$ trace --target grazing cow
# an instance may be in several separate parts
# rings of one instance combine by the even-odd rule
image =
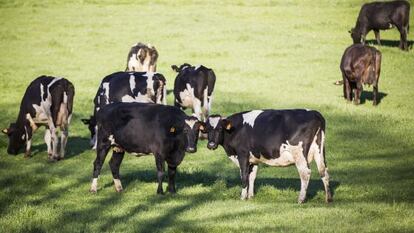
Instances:
[[[182,161],[186,152],[196,153],[199,130],[204,128],[204,123],[200,122],[194,117],[188,116],[177,107],[153,104],[133,103],[115,103],[106,106],[100,110],[97,116],[98,131],[97,156],[94,163],[93,178],[90,191],[96,193],[98,177],[106,156],[112,146],[113,152],[112,157],[109,163],[113,176],[116,191],[120,192],[122,189],[119,172],[119,168],[124,156],[125,151],[129,153],[142,153],[147,154],[152,153],[155,157],[157,172],[158,186],[157,193],[162,195],[163,191],[162,183],[164,175],[165,160],[168,166],[168,175],[169,179],[167,188],[170,193],[175,193],[175,180],[176,168]]]
[[[348,100],[348,101],[352,101],[352,92],[354,92],[354,103],[359,105],[360,101],[360,97],[363,89],[363,84],[373,85],[373,105],[377,105],[378,84],[381,66],[381,52],[373,47],[368,46],[360,44],[354,44],[346,49],[342,57],[340,68],[342,73],[343,79],[343,86],[344,98]]]
[[[132,102],[151,103],[166,104],[166,79],[162,74],[150,72],[116,72],[104,78],[101,83],[94,99],[94,111],[92,116],[88,119],[82,119],[84,124],[88,125],[91,135],[91,146],[96,149],[96,113],[104,106],[111,103],[120,102]]]
[[[409,22],[410,4],[406,1],[392,1],[390,2],[377,2],[367,3],[363,5],[359,13],[355,28],[353,28],[349,31],[354,42],[355,43],[360,43],[364,44],[366,35],[372,30],[374,31],[377,42],[381,45],[380,38],[380,34],[379,30],[386,30],[395,27],[399,30],[400,34],[400,41],[399,48],[403,50],[408,50],[407,36],[409,29]]]
[[[213,70],[201,65],[196,67],[186,63],[185,63],[179,67],[172,65],[172,69],[178,73],[174,84],[174,88],[175,106],[180,107],[184,109],[188,107],[192,108],[194,115],[200,120],[205,121],[211,109],[212,98],[212,94],[214,89],[216,78],[215,74]]]
[[[158,53],[155,47],[151,45],[150,44],[146,45],[142,43],[137,43],[131,47],[130,52],[128,53],[126,70],[124,71],[131,71],[148,72],[146,71],[156,72],[156,64],[158,57]]]
[[[50,160],[58,160],[64,158],[66,145],[68,136],[68,128],[71,120],[74,94],[74,87],[71,82],[64,78],[57,78],[49,76],[40,76],[30,83],[25,93],[21,102],[20,109],[16,122],[11,124],[9,128],[3,130],[3,133],[7,134],[9,138],[9,143],[7,151],[10,154],[18,154],[19,150],[26,144],[25,153],[25,157],[30,157],[31,153],[31,144],[32,136],[38,127],[44,125],[46,128],[44,139],[47,146],[48,156]],[[57,128],[59,127],[61,132],[60,145],[60,156],[58,153],[58,143]]]
[[[322,115],[318,111],[304,110],[253,110],[234,114],[229,117],[225,118],[218,115],[211,115],[206,122],[205,132],[208,133],[208,142],[207,147],[214,150],[220,145],[223,147],[227,155],[240,169],[242,185],[241,199],[247,199],[253,197],[254,193],[254,185],[259,163],[264,163],[271,166],[286,166],[295,164],[300,176],[301,182],[301,188],[298,202],[302,203],[305,201],[307,189],[311,174],[310,163],[314,158],[325,188],[326,198],[326,202],[331,202],[332,198],[329,186],[329,179],[328,170],[325,160],[325,150],[324,146],[325,134],[325,121]]]

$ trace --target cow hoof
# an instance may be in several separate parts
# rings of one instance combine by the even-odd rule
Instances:
[[[58,158],[53,157],[49,157],[48,159],[48,163],[49,162],[53,163],[58,161]]]
[[[92,188],[88,191],[91,193],[96,194],[97,192],[97,190]]]
[[[168,192],[171,194],[176,194],[176,190],[174,189],[168,189]]]
[[[157,190],[157,194],[160,195],[164,195],[164,194],[163,190]]]
[[[120,188],[115,188],[116,192],[119,193],[123,192],[123,188],[122,187]]]
[[[325,202],[328,203],[332,203],[333,202],[333,198],[331,197],[327,197],[329,198],[326,198]]]

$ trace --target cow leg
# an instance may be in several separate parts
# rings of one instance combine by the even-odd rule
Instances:
[[[378,45],[381,45],[380,37],[380,33],[378,29],[377,29],[372,30],[374,31],[375,37],[377,41]]]
[[[378,103],[377,99],[378,91],[378,83],[374,85],[373,86],[373,104],[375,107]]]
[[[194,97],[193,104],[193,112],[195,116],[196,118],[197,116],[197,119],[201,121],[202,120],[202,116],[201,101],[198,99]]]
[[[119,172],[120,166],[124,157],[124,151],[118,152],[117,153],[114,149],[112,155],[112,156],[109,162],[109,164],[113,177],[115,188],[116,191],[119,192],[123,191],[123,188],[120,180],[120,176]]]
[[[58,159],[64,159],[65,155],[65,150],[68,138],[68,126],[64,126],[66,127],[61,127],[61,141],[60,154],[60,158]]]
[[[175,194],[176,192],[175,183],[175,179],[176,171],[177,167],[172,165],[168,165],[168,185],[167,189],[169,193]]]
[[[361,94],[363,89],[362,84],[361,82],[357,82],[356,84],[356,88],[354,90],[355,94],[354,92],[354,104],[356,105],[360,104],[360,100]]]
[[[399,48],[402,50],[408,50],[408,46],[407,37],[408,27],[405,27],[401,25],[402,26],[397,25],[397,27],[400,33],[400,39]]]
[[[344,82],[344,99],[345,97],[347,101],[350,102],[352,101],[352,89],[349,81],[345,76],[343,80]]]
[[[31,148],[32,138],[33,128],[28,125],[27,125],[23,128],[25,128],[25,139],[26,141],[25,156],[23,157],[28,158],[31,156]]]
[[[163,160],[160,154],[156,154],[155,157],[156,161],[157,173],[157,179],[158,183],[157,194],[163,194],[163,189],[162,184],[164,176],[164,158]]]
[[[240,167],[241,185],[242,185],[241,200],[246,200],[248,197],[249,176],[249,162],[248,158],[249,158],[247,153],[238,153],[238,159]]]
[[[251,164],[249,170],[250,170],[249,177],[249,184],[248,197],[249,199],[253,197],[254,195],[254,183],[256,178],[258,167],[258,165]]]
[[[52,156],[48,158],[52,160],[57,160],[59,159],[58,150],[58,143],[59,143],[57,134],[56,129],[53,125],[52,127],[50,127],[51,142],[52,148]]]
[[[325,156],[324,142],[325,140],[324,131],[321,131],[318,135],[319,139],[320,137],[319,143],[320,145],[315,146],[314,149],[313,153],[315,161],[316,164],[322,181],[324,185],[325,193],[325,199],[327,203],[332,201],[332,195],[329,186],[329,178],[328,169],[326,165]]]
[[[304,203],[306,199],[306,195],[309,182],[311,174],[311,170],[309,169],[308,164],[303,154],[304,153],[300,153],[297,158],[296,165],[297,168],[300,176],[301,182],[301,188],[300,193],[298,198],[298,202],[299,204]]]
[[[53,154],[52,150],[51,137],[51,133],[49,128],[46,128],[44,138],[45,142],[47,146],[47,151],[49,159],[52,157],[52,152]]]
[[[97,156],[94,162],[93,175],[93,179],[91,185],[90,192],[95,193],[97,192],[98,179],[101,169],[106,157],[108,152],[110,148],[110,143],[105,143],[99,144],[98,142],[97,152]]]

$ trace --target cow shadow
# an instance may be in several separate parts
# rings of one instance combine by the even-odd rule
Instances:
[[[373,92],[371,91],[365,91],[363,90],[361,94],[360,101],[361,104],[364,104],[367,100],[372,101],[373,101]],[[387,96],[389,94],[382,92],[378,92],[377,97],[377,104],[380,104],[383,98]]]
[[[207,187],[213,187],[218,181],[223,181],[223,177],[216,175],[216,173],[210,173],[202,171],[187,173],[189,172],[182,172],[178,170],[176,177],[176,187],[178,193],[182,189],[189,188],[200,184]],[[278,190],[295,190],[299,196],[301,184],[300,178],[279,178],[257,177],[255,183],[255,193],[260,193],[260,189],[264,187],[272,187]],[[121,180],[124,188],[126,188],[134,182],[154,183],[154,194],[156,193],[157,179],[155,165],[153,170],[144,170],[129,172],[121,175]],[[324,187],[322,181],[319,179],[311,179],[307,191],[307,200],[312,200],[320,191],[324,191]],[[224,180],[226,188],[229,189],[236,187],[241,188],[241,181],[238,176],[228,175]],[[330,187],[332,195],[333,197],[335,194],[335,190],[340,186],[340,182],[335,180],[330,180]],[[167,175],[166,174],[163,185],[165,191],[168,181]],[[111,187],[113,186],[112,182],[105,184],[105,188]]]
[[[69,136],[68,141],[66,146],[65,159],[69,159],[83,153],[84,152],[90,149],[89,143],[89,139],[84,137],[75,136],[73,137]],[[47,148],[46,144],[42,141],[42,142],[36,145],[33,145],[31,149],[31,156],[35,156],[39,153],[47,153]]]
[[[400,40],[379,40],[381,41],[381,45],[379,46],[394,47],[399,47]],[[378,45],[377,41],[373,39],[371,40],[366,40],[366,43],[369,44],[373,44]],[[411,50],[413,46],[414,42],[413,40],[408,40],[408,46],[409,50]]]

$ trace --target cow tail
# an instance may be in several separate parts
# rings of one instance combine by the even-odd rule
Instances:
[[[325,120],[322,115],[318,112],[317,113],[317,117],[319,120],[320,124],[319,129],[316,134],[317,137],[316,142],[319,147],[319,153],[315,153],[314,157],[315,156],[317,156],[320,158],[315,158],[315,162],[320,163],[322,163],[325,168],[327,166],[325,157],[325,136],[326,124]],[[320,165],[317,164],[319,168]]]

